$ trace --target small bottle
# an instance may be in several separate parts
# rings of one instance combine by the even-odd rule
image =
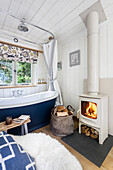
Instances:
[[[42,84],[45,84],[45,79],[42,79]]]
[[[41,84],[41,79],[38,79],[38,84]]]

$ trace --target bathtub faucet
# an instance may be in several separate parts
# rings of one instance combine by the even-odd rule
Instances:
[[[16,93],[15,89],[13,92],[12,90],[13,96],[14,98],[15,96],[15,91]]]
[[[22,90],[17,90],[17,94],[18,96],[22,96]]]
[[[11,92],[13,93],[13,97],[23,96],[22,95],[22,90],[15,90]]]

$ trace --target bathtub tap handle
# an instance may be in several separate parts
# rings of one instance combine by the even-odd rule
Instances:
[[[17,94],[19,95],[19,91],[21,90],[17,90]]]
[[[20,96],[20,90],[17,90],[17,95]]]
[[[18,96],[22,96],[22,90],[17,90],[17,92]]]
[[[15,96],[15,91],[16,90],[12,91],[13,95],[14,98]]]
[[[23,93],[23,90],[20,90],[20,94],[22,97]]]

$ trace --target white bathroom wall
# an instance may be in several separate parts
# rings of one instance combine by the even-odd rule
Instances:
[[[58,61],[62,61],[62,70],[60,71],[58,71],[58,79],[63,97],[64,104],[66,107],[69,103],[70,104],[76,109],[75,114],[78,109],[79,105],[78,100],[78,95],[81,93],[83,93],[83,79],[87,78],[87,57],[86,53],[87,47],[86,35],[86,31],[82,32],[77,35],[74,35],[66,40],[58,43],[58,54],[59,58]],[[69,53],[74,51],[79,50],[80,48],[80,65],[72,67],[69,66]]]
[[[78,94],[83,93],[83,80],[88,78],[87,77],[87,37],[86,30],[85,30],[80,33],[69,38],[64,41],[59,41],[58,45],[59,49],[59,61],[62,61],[63,67],[62,71],[58,71],[58,78],[62,93],[65,106],[69,104],[71,104],[75,109],[75,116],[79,106]],[[112,124],[113,116],[113,112],[112,114],[113,106],[113,88],[113,84],[108,84],[113,82],[113,22],[112,20],[108,20],[101,24],[100,23],[99,34],[99,45],[100,50],[99,54],[100,61],[99,66],[100,64],[100,93],[107,94],[109,97],[109,132],[112,136],[113,134],[113,122]],[[69,53],[79,49],[80,49],[80,58],[81,62],[79,66],[69,67]]]
[[[47,71],[45,63],[44,58],[42,53],[39,53],[37,65],[37,81],[38,83],[38,79],[45,79],[43,80],[47,81]]]
[[[109,21],[108,21],[102,24],[101,23],[100,30],[100,93],[107,94],[109,97],[109,113],[108,118],[109,124],[108,122],[109,128],[109,134],[113,135],[113,20]]]
[[[106,22],[102,24],[101,23],[100,30],[100,78],[113,78],[113,21],[110,21]]]

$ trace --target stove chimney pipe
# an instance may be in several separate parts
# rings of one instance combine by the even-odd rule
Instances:
[[[89,13],[87,17],[87,46],[88,62],[88,94],[93,95],[98,95],[99,91],[99,58],[98,47],[99,49],[98,44],[98,30],[99,20],[99,16],[97,12],[95,11],[93,11]]]

